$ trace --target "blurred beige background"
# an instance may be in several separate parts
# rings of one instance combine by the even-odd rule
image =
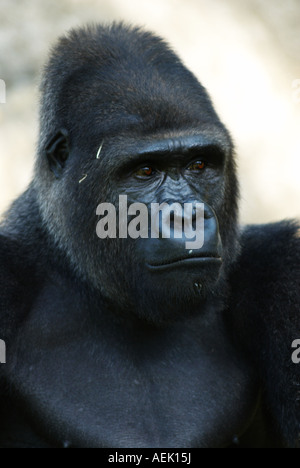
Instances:
[[[240,178],[242,190],[241,209],[241,222],[266,222],[300,215],[300,88],[292,88],[300,77],[300,0],[294,0],[135,0],[0,0],[0,78],[6,81],[6,104],[0,104],[0,214],[14,198],[24,190],[31,177],[37,133],[37,115],[39,74],[52,41],[71,27],[89,22],[108,22],[114,20],[122,20],[135,24],[143,25],[161,35],[170,42],[186,64],[196,75],[208,90],[221,117],[230,130],[236,143]]]

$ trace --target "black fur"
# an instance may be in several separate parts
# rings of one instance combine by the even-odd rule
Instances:
[[[298,446],[300,434],[299,422],[300,412],[300,367],[292,362],[291,355],[293,350],[290,345],[299,335],[300,321],[299,298],[300,272],[299,227],[295,222],[283,222],[273,224],[247,227],[244,231],[242,237],[242,253],[231,275],[230,282],[232,289],[230,304],[231,328],[238,331],[237,337],[252,358],[262,379],[264,392],[264,403],[273,416],[276,428],[292,446]]]
[[[238,193],[233,146],[229,133],[219,119],[205,90],[161,39],[139,29],[113,23],[110,27],[97,26],[75,30],[56,44],[45,70],[41,88],[40,133],[34,178],[28,189],[12,206],[5,217],[0,229],[0,336],[7,344],[7,364],[0,366],[0,446],[143,447],[227,447],[238,442],[240,447],[295,446],[299,444],[299,401],[300,369],[291,359],[293,340],[299,338],[300,272],[299,225],[290,222],[248,227],[241,232],[238,227]],[[96,235],[96,207],[101,202],[117,203],[119,194],[127,194],[129,202],[158,203],[168,200],[204,202],[206,207],[206,257],[193,264],[185,263],[155,273],[146,266],[158,258],[164,264],[184,250],[181,242],[125,239],[99,240]],[[166,175],[162,182],[159,169],[151,180],[136,177],[139,164],[157,166]],[[205,160],[205,171],[196,174],[188,168],[195,159]],[[212,263],[210,258],[221,255],[222,266]]]

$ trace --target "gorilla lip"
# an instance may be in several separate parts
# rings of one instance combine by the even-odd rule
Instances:
[[[219,265],[223,262],[221,257],[207,254],[203,255],[196,255],[188,257],[184,257],[168,260],[161,262],[157,264],[147,264],[147,267],[151,269],[151,270],[158,269],[172,268],[178,266],[185,266],[190,265],[195,266],[195,264],[212,263]]]

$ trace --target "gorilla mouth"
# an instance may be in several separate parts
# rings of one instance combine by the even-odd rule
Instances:
[[[220,265],[222,262],[222,258],[217,255],[206,253],[208,254],[196,255],[198,254],[188,256],[184,256],[155,263],[150,263],[147,266],[151,269],[162,269],[168,267],[175,267],[181,265],[191,265],[213,263]]]

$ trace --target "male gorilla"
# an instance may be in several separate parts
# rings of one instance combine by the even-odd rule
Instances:
[[[0,442],[2,447],[286,447],[299,445],[300,368],[292,362],[292,342],[300,336],[300,250],[299,227],[294,221],[239,229],[237,217],[238,186],[236,178],[233,145],[229,133],[219,119],[205,90],[161,39],[140,29],[114,24],[109,27],[97,26],[74,30],[54,48],[42,82],[40,133],[34,178],[26,192],[15,201],[2,222],[0,234],[1,293],[0,302],[0,338],[6,341],[7,363],[0,366]],[[119,194],[128,196],[128,206],[138,202],[150,207],[152,203],[189,204],[192,208],[189,221],[195,225],[198,204],[204,204],[204,246],[187,250],[185,234],[178,238],[174,233],[174,212],[171,216],[170,238],[162,236],[163,222],[161,217],[158,237],[110,235],[100,240],[97,234],[97,205],[109,202],[118,208]],[[128,223],[134,218],[129,211]]]

